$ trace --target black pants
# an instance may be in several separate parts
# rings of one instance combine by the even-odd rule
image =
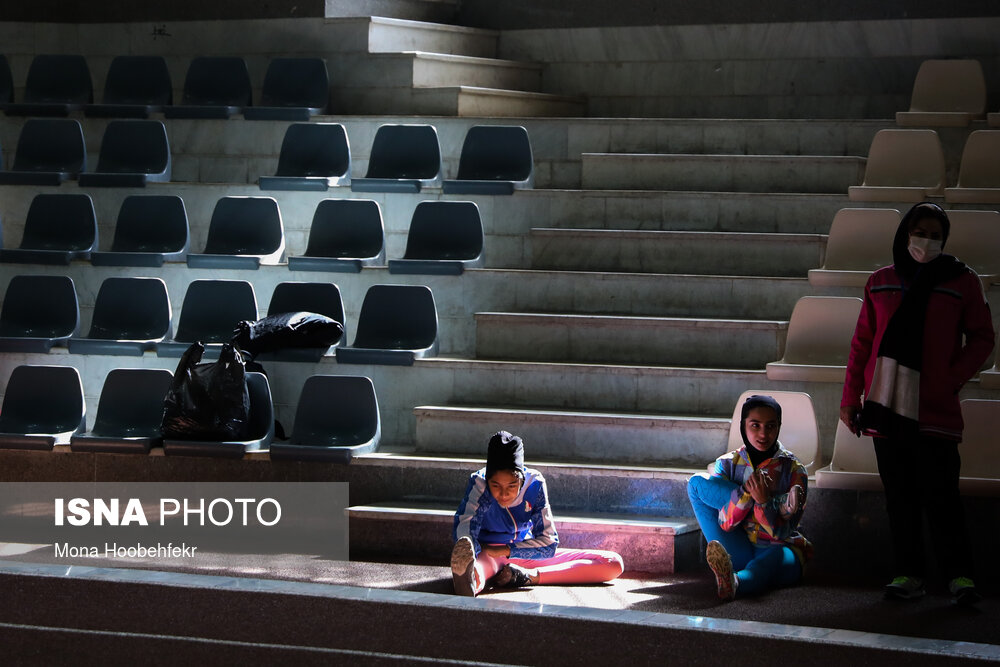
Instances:
[[[914,440],[899,440],[891,438],[874,438],[878,467],[884,488],[894,555],[894,576],[904,575],[924,578],[925,574],[923,516],[927,516],[931,540],[940,569],[949,580],[959,576],[974,577],[971,549],[964,509],[958,486],[961,464],[957,441],[919,436]]]

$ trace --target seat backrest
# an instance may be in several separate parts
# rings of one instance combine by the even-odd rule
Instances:
[[[458,180],[491,180],[524,181],[531,177],[533,169],[533,158],[528,134],[525,128],[520,126],[494,126],[485,125],[471,127],[466,134],[461,153],[458,175]]]
[[[318,58],[273,58],[268,65],[263,84],[259,106],[286,107],[303,107],[317,109],[326,109],[329,97],[329,77],[325,60]]]
[[[282,221],[277,202],[273,197],[245,196],[226,196],[218,200],[212,214],[204,253],[213,254],[265,255],[271,254],[280,249],[283,243],[283,230]]]
[[[8,285],[0,314],[0,336],[51,338],[64,338],[75,334],[79,325],[79,308],[74,283],[70,277],[49,275],[18,275],[12,277]]]
[[[172,374],[169,370],[140,368],[116,368],[108,373],[102,389],[92,432],[97,435],[124,437],[147,437],[159,435],[163,412],[164,399],[172,380]]]
[[[182,342],[200,341],[207,343],[230,341],[237,323],[243,320],[256,321],[258,317],[256,300],[253,287],[249,282],[241,280],[221,280],[201,279],[190,282],[183,302],[175,339]]]
[[[248,68],[244,59],[240,57],[196,57],[190,63],[185,79],[182,101],[183,105],[216,106],[251,106],[252,91]]]
[[[53,54],[39,54],[33,58],[26,78],[24,98],[25,103],[48,103],[87,104],[93,102],[93,88],[90,72],[85,58],[81,55]]]
[[[900,212],[896,209],[844,208],[836,213],[832,222],[826,248],[824,270],[872,271],[892,263],[892,245],[895,233],[901,218]]]
[[[173,96],[172,82],[165,59],[161,56],[120,55],[113,58],[109,66],[104,87],[103,104],[134,104],[164,106],[172,104]]]
[[[130,195],[123,200],[118,214],[111,252],[181,252],[187,248],[189,241],[189,221],[183,200],[178,195]]]
[[[969,134],[964,147],[958,180],[958,187],[967,188],[1000,188],[1000,130],[977,130]]]
[[[944,187],[945,177],[945,161],[942,147],[938,134],[932,129],[884,129],[878,131],[872,141],[867,160],[864,181],[864,186],[916,187],[939,189]]]
[[[13,102],[14,98],[14,89],[12,76],[9,64],[5,55],[0,54],[0,105]]]
[[[947,212],[951,224],[950,231],[945,248],[947,253],[952,254],[970,266],[978,273],[986,275],[995,275],[1000,273],[1000,212],[992,211],[951,210]]]
[[[785,448],[792,452],[805,467],[811,471],[819,464],[819,438],[817,421],[813,404],[809,394],[800,392],[761,390],[750,390],[742,393],[736,403],[731,422],[727,451],[732,451],[744,445],[740,432],[740,422],[742,407],[747,398],[754,395],[767,395],[775,399],[782,408],[782,418],[779,435],[779,440]]]
[[[410,124],[387,124],[379,127],[374,138],[369,160],[367,178],[408,179],[428,180],[436,178],[441,172],[441,153],[436,129],[432,125]]]
[[[289,126],[285,133],[280,151],[276,176],[283,177],[328,177],[349,175],[351,162],[348,138],[343,125],[334,123],[296,123]]]
[[[161,278],[123,277],[109,277],[104,280],[98,292],[95,302],[89,338],[107,340],[158,340],[170,337],[171,311],[166,285]]]
[[[101,145],[97,169],[100,173],[122,173],[161,174],[169,168],[171,160],[168,138],[164,124],[157,120],[113,120],[106,126]]]
[[[878,469],[873,440],[870,436],[863,436],[859,438],[852,433],[842,421],[838,420],[831,464],[834,471],[877,473]]]
[[[21,365],[14,368],[7,382],[0,416],[0,432],[26,434],[51,434],[72,432],[82,428],[85,412],[85,406],[82,384],[78,370],[71,366]]]
[[[305,254],[312,257],[355,258],[375,257],[380,254],[384,245],[384,228],[381,210],[379,204],[373,200],[337,199],[323,199],[317,206],[312,220],[307,248]]]
[[[378,437],[380,430],[380,416],[374,385],[369,378],[362,376],[313,375],[305,380],[297,405],[293,429],[290,439],[291,444],[323,446],[348,446],[366,443]]]
[[[981,117],[985,114],[987,97],[985,81],[981,65],[977,59],[933,59],[922,62],[915,79],[911,98],[910,111],[917,112],[965,112]]]
[[[475,202],[467,201],[422,201],[415,207],[408,234],[404,258],[409,259],[442,260],[467,260],[476,259],[483,252],[484,234],[479,209]]]
[[[24,122],[19,137],[12,167],[14,171],[68,172],[76,175],[86,169],[86,150],[82,127],[79,121],[74,119],[29,119]]]
[[[246,441],[260,441],[266,444],[272,440],[274,435],[274,412],[272,396],[268,380],[264,373],[254,372],[246,372],[246,379],[249,398],[249,412],[248,416]]]
[[[86,194],[39,194],[33,198],[25,219],[24,231],[20,247],[24,249],[82,251],[96,249],[98,231],[96,213],[91,197]]]
[[[355,348],[386,349],[423,349],[431,346],[437,338],[438,320],[433,296],[429,287],[418,285],[373,285],[367,290],[359,316],[354,344]]]
[[[963,441],[960,446],[961,462],[961,476],[968,477],[1000,479],[1000,462],[996,451],[997,435],[1000,431],[1000,400],[965,399],[960,402],[964,424]]]
[[[787,363],[818,365],[846,365],[851,342],[862,304],[862,299],[854,297],[804,296],[796,302],[789,323],[783,360]]]
[[[337,284],[326,282],[282,282],[275,286],[272,294],[267,313],[270,315],[300,311],[318,313],[344,324],[344,313],[341,293]]]

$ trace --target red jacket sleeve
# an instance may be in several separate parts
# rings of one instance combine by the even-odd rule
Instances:
[[[870,277],[865,287],[863,301],[856,327],[851,343],[842,398],[841,406],[852,406],[860,408],[862,404],[861,397],[865,390],[865,373],[867,365],[872,353],[873,342],[876,334],[877,320],[875,308],[871,298],[871,287],[872,281]]]
[[[971,269],[963,280],[963,307],[961,323],[962,331],[965,336],[965,343],[952,366],[954,386],[956,392],[979,371],[981,366],[988,358],[994,348],[995,338],[991,312],[981,280]]]

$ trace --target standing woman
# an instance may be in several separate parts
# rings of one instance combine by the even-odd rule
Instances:
[[[893,242],[893,264],[874,272],[866,284],[863,303],[851,346],[840,412],[841,420],[859,437],[862,433],[873,436],[880,477],[884,487],[894,555],[894,578],[885,588],[886,597],[910,599],[924,595],[923,516],[926,512],[938,564],[949,581],[949,590],[957,602],[970,605],[981,599],[974,586],[971,548],[959,490],[960,460],[958,449],[963,427],[958,391],[979,369],[994,348],[994,333],[990,311],[981,282],[975,272],[952,256],[941,253],[950,232],[950,221],[939,205],[925,202],[913,206],[902,219]]]

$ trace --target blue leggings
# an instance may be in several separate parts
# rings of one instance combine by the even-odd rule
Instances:
[[[696,474],[689,480],[687,488],[692,507],[706,540],[718,540],[730,555],[739,583],[736,596],[755,595],[771,588],[794,585],[801,579],[802,568],[793,550],[786,546],[757,546],[752,543],[741,526],[730,532],[724,531],[719,524],[719,510],[729,503],[732,491],[739,486],[724,478]]]

